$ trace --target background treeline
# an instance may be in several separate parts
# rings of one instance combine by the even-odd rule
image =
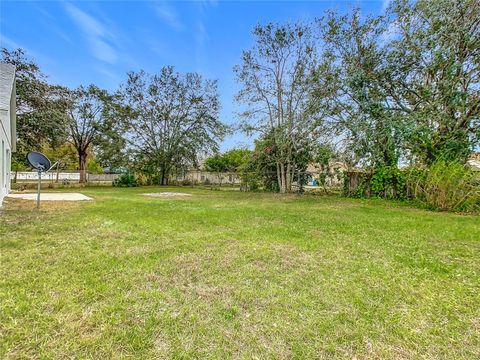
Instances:
[[[352,196],[376,196],[398,198],[414,198],[433,208],[463,210],[478,206],[479,193],[478,178],[465,164],[469,155],[480,147],[480,4],[476,1],[463,0],[453,1],[440,0],[436,1],[393,1],[385,16],[363,16],[358,9],[347,14],[327,13],[312,24],[268,24],[254,28],[255,46],[243,52],[242,63],[234,69],[242,88],[237,98],[244,106],[242,127],[247,131],[259,133],[261,139],[256,142],[256,157],[266,159],[274,171],[278,190],[287,193],[309,163],[325,159],[325,153],[343,159],[351,169],[362,168],[354,192],[347,185],[346,193]]]
[[[330,12],[312,22],[258,25],[253,29],[254,47],[245,50],[234,71],[240,89],[235,99],[240,109],[236,129],[227,128],[219,119],[219,99],[216,81],[204,79],[197,73],[179,74],[171,67],[164,67],[156,74],[132,71],[117,91],[110,93],[93,85],[73,90],[50,85],[35,63],[20,50],[10,52],[3,49],[3,60],[17,65],[19,151],[15,167],[24,166],[24,153],[40,146],[55,159],[64,159],[65,166],[76,166],[79,170],[94,169],[128,170],[141,175],[146,183],[167,184],[172,175],[196,166],[209,155],[218,153],[218,143],[229,130],[243,131],[256,137],[254,150],[236,150],[225,157],[236,157],[236,166],[220,154],[206,160],[204,166],[211,171],[238,171],[249,189],[261,188],[282,192],[292,191],[304,182],[307,164],[317,163],[327,170],[330,159],[342,160],[351,169],[362,169],[353,191],[347,186],[346,193],[351,196],[374,196],[417,199],[434,208],[468,210],[478,205],[478,177],[464,165],[470,154],[480,147],[480,5],[477,0],[445,0],[412,2],[401,0],[391,3],[384,16],[363,16],[358,9],[345,14]]]
[[[13,171],[30,168],[26,162],[26,152],[34,150],[41,150],[54,160],[59,160],[61,169],[80,170],[80,182],[86,182],[86,172],[120,172],[133,171],[144,175],[145,181],[150,184],[167,184],[171,173],[198,164],[199,159],[218,150],[218,144],[225,134],[226,126],[218,120],[220,106],[216,80],[204,80],[198,73],[179,74],[170,66],[162,67],[158,74],[149,74],[143,71],[128,73],[125,82],[114,92],[109,92],[94,85],[72,89],[49,84],[46,77],[35,62],[26,56],[22,49],[11,51],[2,48],[2,61],[16,65],[18,150],[13,156]]]

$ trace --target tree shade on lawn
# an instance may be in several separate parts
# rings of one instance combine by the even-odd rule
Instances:
[[[203,190],[161,187],[157,188],[86,188],[81,191],[96,201],[62,203],[48,202],[39,213],[32,211],[34,203],[9,200],[0,217],[0,307],[0,357],[157,358],[397,358],[478,358],[480,346],[478,326],[480,303],[480,222],[478,217],[430,212],[387,201]],[[193,196],[177,198],[151,198],[140,194],[166,191],[185,192]]]

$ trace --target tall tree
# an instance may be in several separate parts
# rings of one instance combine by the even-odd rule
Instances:
[[[196,163],[199,154],[218,150],[218,142],[224,135],[225,127],[218,119],[220,106],[216,80],[205,80],[197,73],[179,74],[172,66],[162,68],[158,74],[151,75],[143,71],[128,73],[128,79],[121,91],[124,102],[129,109],[131,114],[128,126],[128,138],[131,145],[142,159],[146,167],[151,174],[159,174],[159,184],[166,184],[173,168],[186,164]]]
[[[386,42],[382,40],[388,29],[383,17],[370,17],[362,20],[358,9],[349,14],[340,16],[334,13],[330,13],[319,21],[324,48],[322,59],[313,77],[316,86],[312,94],[311,111],[328,111],[331,129],[343,142],[345,152],[353,154],[354,162],[368,167],[397,166],[400,156],[403,137],[403,125],[399,116],[388,100],[388,95],[384,85],[389,73]]]
[[[390,10],[398,36],[391,43],[390,63],[392,67],[391,79],[386,88],[391,99],[405,116],[410,130],[408,146],[411,153],[419,160],[430,163],[441,157],[449,159],[466,159],[474,147],[480,144],[480,5],[478,0],[443,0],[431,1],[421,0],[414,2],[399,0],[393,3]]]
[[[25,154],[32,150],[38,150],[41,143],[54,147],[58,146],[65,141],[67,134],[67,116],[68,102],[67,89],[63,87],[50,85],[45,74],[41,71],[37,63],[26,55],[25,51],[21,49],[11,50],[1,48],[1,61],[15,65],[16,69],[16,98],[17,120],[17,132],[18,138],[17,151],[14,155],[13,163],[19,166],[25,162]]]
[[[110,133],[114,133],[118,134],[121,130],[122,123],[118,118],[118,107],[116,104],[116,98],[105,90],[99,88],[94,85],[91,85],[85,88],[81,87],[72,92],[70,97],[71,103],[69,114],[69,140],[74,146],[78,156],[78,168],[80,172],[80,183],[86,182],[86,169],[88,156],[93,146],[102,142]]]
[[[225,160],[226,166],[226,171],[234,172],[238,172],[239,168],[250,158],[252,153],[249,149],[243,148],[235,148],[225,152],[222,156]]]
[[[103,127],[101,135],[97,137],[96,141],[93,144],[92,148],[96,161],[100,164],[102,168],[110,172],[118,172],[129,167],[129,150],[127,142],[124,136],[125,126],[125,109],[120,106],[116,103],[113,110],[114,116],[115,126],[109,127]]]
[[[235,98],[246,106],[246,111],[240,114],[245,130],[259,132],[272,138],[275,149],[274,153],[278,187],[281,193],[290,191],[295,172],[299,170],[295,158],[295,153],[302,150],[318,136],[319,123],[311,113],[306,111],[311,84],[309,77],[315,66],[316,54],[313,38],[309,27],[301,24],[288,24],[284,25],[270,23],[264,26],[259,25],[254,28],[255,44],[250,50],[243,51],[242,64],[234,68],[237,80],[243,86]]]
[[[216,154],[205,159],[203,166],[207,171],[226,172],[237,172],[240,167],[247,161],[248,161],[252,153],[250,150],[243,148],[237,148],[226,151],[222,154]]]

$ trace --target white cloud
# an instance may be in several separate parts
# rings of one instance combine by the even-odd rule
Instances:
[[[94,68],[98,71],[97,72],[106,77],[110,79],[115,84],[119,84],[121,81],[121,77],[118,76],[118,74],[114,73],[104,66],[97,66]]]
[[[207,30],[206,30],[204,22],[200,20],[198,20],[196,24],[196,31],[194,36],[196,47],[196,54],[195,54],[197,65],[198,66],[200,67],[205,59],[206,53],[205,43],[208,41],[209,37]]]
[[[209,39],[209,34],[206,25],[208,22],[209,12],[211,8],[217,6],[217,0],[200,0],[194,2],[197,14],[197,19],[195,25],[195,30],[193,33],[193,35],[196,47],[195,58],[197,66],[200,72],[204,66],[207,52],[206,45]]]
[[[154,8],[156,13],[159,18],[172,28],[177,31],[181,31],[185,29],[185,27],[181,21],[179,20],[177,15],[175,12],[167,3],[162,2],[160,3],[155,3]]]
[[[117,38],[100,22],[77,7],[70,3],[66,3],[65,6],[67,12],[85,36],[92,52],[95,57],[103,61],[110,63],[115,63],[118,58],[117,52],[113,44]]]
[[[389,6],[392,1],[393,0],[382,0],[382,12],[385,12]]]
[[[382,33],[380,37],[380,41],[383,43],[387,43],[390,41],[394,40],[399,37],[400,30],[397,23],[395,22],[391,22],[388,26],[386,30]]]
[[[18,43],[11,39],[7,37],[3,34],[0,34],[0,46],[3,47],[8,47],[14,49],[19,48],[23,48]]]
[[[45,27],[49,27],[53,33],[54,33],[58,36],[65,41],[69,43],[73,43],[72,42],[68,35],[60,28],[56,25],[56,20],[54,16],[50,13],[41,7],[37,4],[33,3],[33,7],[43,16],[42,23]]]
[[[202,46],[209,37],[203,21],[197,21],[197,27],[196,25],[197,30],[195,35],[195,39],[197,44]]]
[[[37,51],[33,50],[29,47],[25,46],[6,36],[0,33],[0,47],[4,47],[12,50],[20,48],[26,51],[27,56],[32,57],[35,61],[39,61],[45,64],[55,64],[55,61],[51,58]]]

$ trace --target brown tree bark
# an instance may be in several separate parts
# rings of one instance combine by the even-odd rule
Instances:
[[[78,154],[79,158],[79,166],[80,178],[79,183],[86,183],[86,169],[87,157],[87,153],[82,151],[81,150]]]
[[[165,185],[165,170],[166,169],[162,168],[161,173],[161,184],[159,185],[163,185],[161,186]]]
[[[58,183],[59,179],[59,174],[60,162],[61,161],[57,162],[56,173],[56,178],[55,183]]]
[[[276,163],[277,177],[277,181],[279,189],[281,189],[281,171],[279,162]]]
[[[281,174],[280,181],[280,187],[279,191],[283,194],[286,193],[286,180],[285,167],[283,163],[281,163],[280,166],[280,176]]]
[[[291,174],[291,164],[289,163],[287,163],[286,176],[286,184],[285,189],[286,187],[286,192],[291,192],[292,179]]]

